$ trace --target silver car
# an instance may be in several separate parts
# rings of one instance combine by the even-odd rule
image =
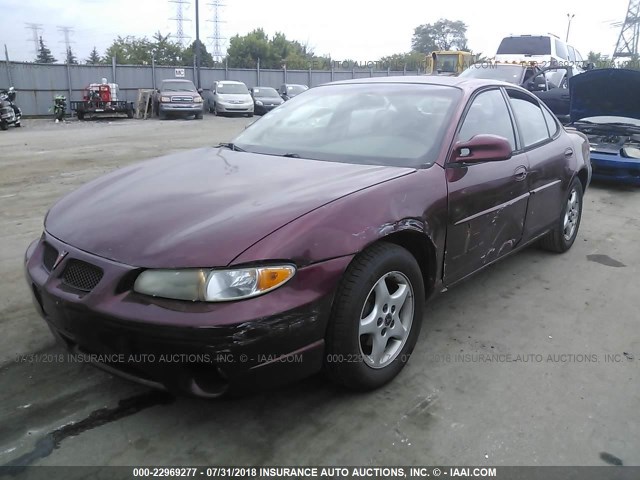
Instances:
[[[213,96],[213,103],[210,107],[210,111],[216,115],[225,114],[237,114],[246,115],[250,117],[254,116],[254,102],[245,84],[238,81],[219,81],[214,83],[212,88]]]

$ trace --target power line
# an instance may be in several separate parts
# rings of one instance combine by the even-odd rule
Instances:
[[[176,32],[174,36],[179,44],[184,47],[185,40],[192,38],[184,33],[184,25],[183,25],[185,21],[191,21],[189,18],[185,19],[184,16],[185,5],[190,7],[190,0],[169,0],[169,3],[174,3],[176,10],[176,14],[174,18],[169,19],[176,22]]]
[[[211,0],[211,2],[207,4],[213,8],[213,18],[209,21],[213,23],[213,34],[209,38],[212,43],[212,56],[215,61],[220,61],[225,58],[226,54],[225,44],[227,39],[222,34],[221,24],[226,23],[222,18],[222,10],[226,5],[220,0]]]
[[[32,37],[26,41],[32,41],[34,45],[34,54],[37,56],[39,52],[39,44],[40,32],[44,30],[42,24],[34,23],[25,23],[26,27],[25,28],[32,31]]]

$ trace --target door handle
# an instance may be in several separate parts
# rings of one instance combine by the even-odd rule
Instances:
[[[528,172],[527,168],[523,166],[519,166],[515,171],[515,177],[516,181],[521,181],[527,178]]]
[[[572,148],[567,148],[564,152],[565,157],[569,157],[573,156],[574,152]]]

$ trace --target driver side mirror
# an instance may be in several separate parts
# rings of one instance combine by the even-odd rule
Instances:
[[[451,159],[451,163],[476,163],[509,160],[512,156],[512,148],[509,142],[506,138],[500,136],[487,134],[479,134],[464,142],[456,142]]]

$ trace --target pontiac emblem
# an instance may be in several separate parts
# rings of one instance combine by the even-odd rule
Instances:
[[[62,261],[68,254],[68,252],[63,250],[59,253],[59,254],[54,263],[52,270],[55,270]]]

